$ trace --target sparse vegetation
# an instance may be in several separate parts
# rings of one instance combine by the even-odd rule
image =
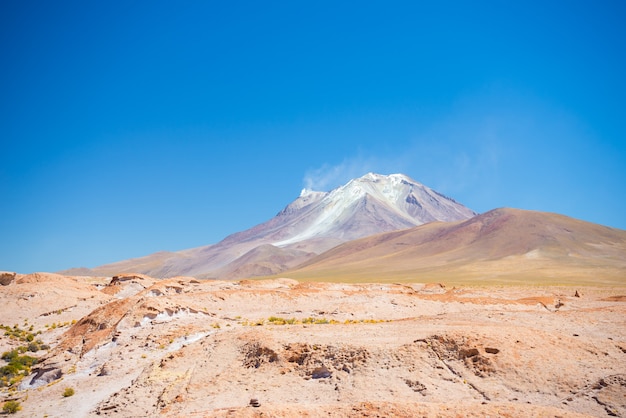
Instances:
[[[13,387],[23,379],[23,377],[28,375],[32,366],[37,363],[37,358],[26,355],[19,355],[25,351],[25,347],[18,347],[20,348],[3,353],[1,358],[9,363],[8,364],[0,368],[0,386],[9,387]]]
[[[74,395],[75,393],[74,389],[71,387],[66,387],[62,395],[64,397],[70,397]]]
[[[53,329],[65,327],[68,327],[72,325],[76,324],[77,321],[74,318],[72,321],[60,322],[54,322],[51,324],[45,324],[45,327],[49,329]]]
[[[46,350],[50,347],[35,337],[42,332],[33,332],[32,324],[27,330],[21,329],[16,323],[13,327],[0,325],[0,329],[4,329],[4,336],[14,340],[22,341],[29,344],[20,346],[10,351],[2,353],[1,358],[7,362],[8,364],[0,368],[0,387],[5,387],[14,388],[23,378],[29,374],[32,366],[37,363],[37,358],[23,354],[27,352],[36,352],[40,350]],[[27,325],[27,320],[25,320],[25,325]]]
[[[243,320],[239,323],[244,326],[260,326],[265,325],[266,322],[272,325],[288,325],[311,324],[315,325],[330,324],[334,325],[337,324],[372,324],[385,322],[389,322],[391,320],[377,319],[366,319],[356,320],[348,319],[343,322],[333,319],[328,319],[324,317],[319,318],[307,317],[302,319],[277,317],[275,316],[270,316],[267,320],[261,319],[254,321]]]
[[[2,409],[4,413],[9,414],[14,414],[20,410],[22,409],[20,403],[12,400],[10,401],[5,402]]]
[[[5,325],[0,324],[0,329],[4,329],[4,336],[8,337],[11,339],[25,342],[29,342],[34,340],[37,335],[41,334],[41,331],[33,332],[34,329],[32,325],[27,329],[29,330],[22,329],[16,324],[12,327]]]
[[[288,325],[296,324],[298,321],[294,318],[287,319],[273,316],[272,316],[268,318],[268,322],[275,325],[283,325],[290,324]]]

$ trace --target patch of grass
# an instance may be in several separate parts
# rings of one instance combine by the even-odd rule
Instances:
[[[0,367],[0,386],[15,387],[22,379],[24,377],[28,375],[32,366],[37,363],[37,358],[26,355],[20,355],[25,351],[25,347],[18,347],[20,348],[3,353],[1,358],[9,363],[6,366]]]
[[[9,414],[14,414],[22,409],[20,403],[16,401],[8,401],[4,404],[2,409],[4,413]]]
[[[328,319],[324,317],[319,318],[307,317],[302,319],[290,318],[284,318],[275,316],[271,316],[267,319],[267,323],[273,325],[288,325],[305,324],[303,325],[311,324],[316,325],[329,324],[333,325],[340,324],[372,324],[386,322],[390,322],[390,320],[378,319],[362,319],[360,320],[348,319],[343,322],[333,319]],[[251,322],[246,320],[241,322],[241,325],[246,326],[259,326],[264,325],[266,321],[262,319],[258,320],[259,321]]]
[[[35,340],[36,335],[40,335],[41,331],[34,332],[34,328],[32,325],[27,329],[22,329],[16,324],[12,327],[5,325],[0,324],[0,329],[4,329],[4,336],[8,337],[11,339],[26,342],[30,342]]]
[[[61,322],[54,322],[51,324],[45,324],[45,327],[49,329],[54,329],[59,328],[72,326],[72,325],[76,324],[77,321],[75,319],[71,321]]]
[[[75,390],[73,388],[69,387],[66,387],[62,395],[64,397],[70,397],[74,395],[75,394]]]
[[[289,319],[278,317],[272,316],[268,318],[268,322],[275,325],[292,325],[298,323],[298,321],[294,318],[287,318]]]

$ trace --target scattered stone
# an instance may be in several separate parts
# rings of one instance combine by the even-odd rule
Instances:
[[[405,379],[405,383],[415,392],[419,392],[421,393],[425,391],[426,390],[426,386],[416,380]]]
[[[261,405],[257,398],[251,398],[249,404],[250,405],[253,407],[260,407]]]
[[[574,296],[575,297],[576,297],[580,298],[580,294],[579,294],[578,290],[576,290]]]
[[[257,342],[252,342],[244,345],[241,350],[244,355],[244,366],[248,368],[259,368],[262,364],[267,363],[272,363],[277,361],[278,357],[277,353],[273,350],[267,347],[261,345]]]
[[[17,273],[11,272],[4,272],[0,273],[0,285],[5,286],[9,285],[11,283],[15,280],[16,274]]]
[[[104,364],[103,364],[97,376],[108,376],[112,373],[111,372],[107,363],[106,363]]]
[[[485,348],[485,352],[491,354],[498,354],[500,350],[496,348],[486,347]]]
[[[328,369],[326,366],[322,365],[322,366],[316,368],[312,371],[312,375],[311,376],[313,379],[328,378],[332,376],[332,374]]]
[[[473,357],[479,355],[479,353],[478,349],[474,348],[470,348],[468,349],[460,349],[459,352],[459,357],[462,358],[468,358]]]

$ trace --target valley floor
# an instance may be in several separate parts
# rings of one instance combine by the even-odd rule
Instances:
[[[539,416],[543,417],[626,416],[626,288],[562,287],[469,287],[449,288],[436,284],[354,284],[300,283],[287,279],[260,281],[197,281],[186,277],[160,281],[133,275],[115,283],[42,275],[0,287],[0,316],[5,325],[33,326],[51,349],[35,353],[41,360],[21,382],[19,390],[3,390],[0,400],[15,400],[23,407],[15,416],[42,417],[122,416],[126,417],[323,416],[424,416],[441,417],[474,416]],[[0,342],[1,351],[23,344],[5,335]],[[62,396],[67,387],[74,389],[74,396]],[[53,293],[59,286],[65,286],[66,292]]]

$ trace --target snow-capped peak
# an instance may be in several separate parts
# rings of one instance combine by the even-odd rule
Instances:
[[[333,236],[343,239],[352,239],[372,233],[410,227],[433,221],[451,221],[470,218],[475,215],[473,211],[442,195],[403,174],[384,175],[373,173],[368,173],[362,177],[351,180],[346,184],[326,193],[303,189],[298,199],[282,212],[299,216],[295,211],[306,206],[306,218],[298,222],[298,227],[290,237],[273,243],[279,247],[316,237]]]

